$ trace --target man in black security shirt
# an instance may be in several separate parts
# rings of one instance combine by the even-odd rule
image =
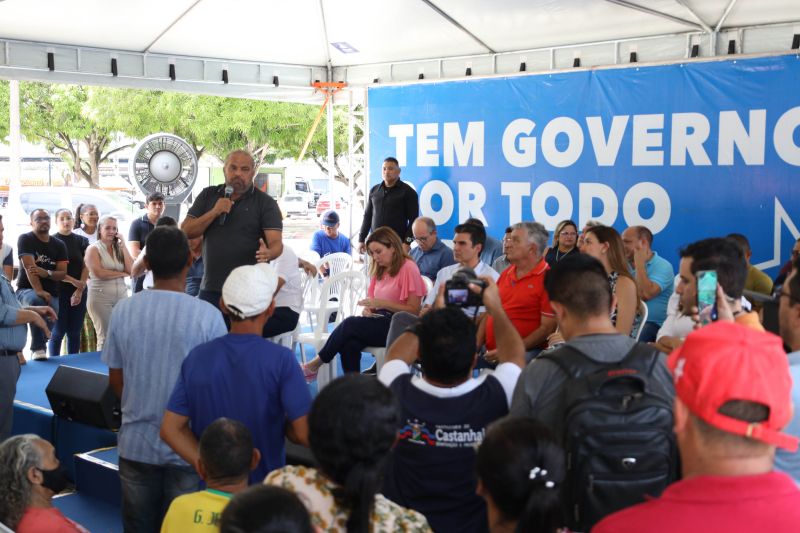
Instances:
[[[36,209],[31,214],[31,225],[34,231],[21,235],[18,239],[17,250],[21,265],[17,281],[17,298],[23,306],[49,306],[54,309],[58,309],[59,283],[67,274],[68,259],[66,246],[60,241],[50,237],[50,214],[42,209]],[[31,342],[30,349],[35,360],[46,359],[46,338],[50,334],[36,325],[30,324]],[[52,329],[53,323],[48,321],[47,326]]]
[[[365,253],[366,249],[365,241],[369,233],[382,226],[387,226],[393,229],[400,237],[404,244],[404,248],[408,251],[413,240],[412,224],[419,215],[419,202],[417,192],[407,184],[399,179],[401,171],[397,159],[389,157],[383,161],[382,172],[383,182],[371,188],[367,201],[364,216],[359,235],[359,253]]]

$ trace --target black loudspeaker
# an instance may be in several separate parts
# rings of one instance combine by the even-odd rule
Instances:
[[[119,429],[121,418],[118,398],[110,386],[107,374],[61,365],[56,371],[45,390],[52,410],[56,416],[98,427],[110,429]]]

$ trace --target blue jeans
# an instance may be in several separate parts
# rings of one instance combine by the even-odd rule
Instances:
[[[158,533],[167,510],[173,499],[178,496],[198,490],[200,480],[193,468],[174,465],[154,465],[125,459],[119,457],[119,471],[122,493],[122,516],[125,533]]]
[[[392,318],[383,316],[371,317],[351,316],[344,320],[330,335],[326,343],[318,354],[321,360],[326,363],[330,362],[338,352],[341,356],[342,367],[345,373],[360,372],[361,350],[368,346],[386,346],[386,340]]]
[[[16,296],[18,300],[23,307],[30,306],[44,306],[48,305],[58,312],[59,308],[59,300],[58,296],[52,296],[50,305],[42,298],[36,294],[35,290],[24,288],[16,291]],[[47,340],[43,330],[31,323],[29,326],[31,338],[31,342],[30,351],[45,350]],[[52,330],[54,326],[54,323],[46,319],[47,327]]]
[[[19,362],[16,355],[0,355],[0,442],[11,436],[13,417],[13,406],[17,382],[21,371]]]
[[[60,355],[62,342],[65,335],[67,338],[67,354],[75,354],[80,352],[80,340],[82,328],[87,309],[87,304],[88,292],[84,291],[80,303],[76,306],[72,306],[70,302],[72,293],[63,290],[62,285],[62,292],[59,298],[57,311],[58,317],[51,332],[51,338],[48,344],[48,352],[51,357]]]
[[[660,328],[660,325],[654,322],[646,321],[642,329],[638,340],[645,343],[650,342],[655,342],[657,334]]]

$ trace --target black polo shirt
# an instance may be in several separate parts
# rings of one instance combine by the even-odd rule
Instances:
[[[220,219],[213,221],[204,232],[203,251],[204,274],[201,289],[209,291],[221,292],[224,281],[235,267],[256,263],[255,255],[264,230],[275,230],[282,231],[282,218],[277,202],[266,193],[252,186],[249,191],[234,201],[232,209],[227,215],[224,225],[220,225]],[[223,197],[225,184],[205,188],[198,196],[188,212],[189,217],[198,218],[213,208],[219,198]]]
[[[400,237],[404,243],[408,237],[413,238],[412,227],[413,222],[419,215],[419,202],[417,192],[406,183],[398,179],[394,187],[386,187],[383,181],[373,187],[370,191],[362,224],[359,235],[359,242],[365,242],[368,234],[378,228],[384,226],[391,227]]]
[[[139,242],[140,250],[144,248],[146,239],[150,232],[154,229],[155,225],[151,223],[146,213],[143,216],[133,221],[129,230],[128,241],[130,242],[134,241]],[[133,279],[133,292],[136,293],[142,291],[145,275],[143,275]]]

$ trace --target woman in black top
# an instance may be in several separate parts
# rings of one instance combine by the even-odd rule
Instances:
[[[80,353],[80,337],[86,311],[86,299],[84,294],[88,272],[84,262],[84,255],[89,244],[88,239],[73,232],[74,220],[70,209],[59,209],[55,215],[58,231],[51,236],[66,244],[68,258],[67,275],[60,284],[59,291],[60,296],[59,301],[58,317],[52,332],[48,350],[51,357],[60,355],[62,340],[66,334],[67,340],[67,354]]]
[[[571,220],[563,220],[557,225],[553,235],[553,244],[547,251],[545,255],[546,262],[552,267],[561,260],[570,255],[579,252],[577,245],[578,232],[576,224]]]

